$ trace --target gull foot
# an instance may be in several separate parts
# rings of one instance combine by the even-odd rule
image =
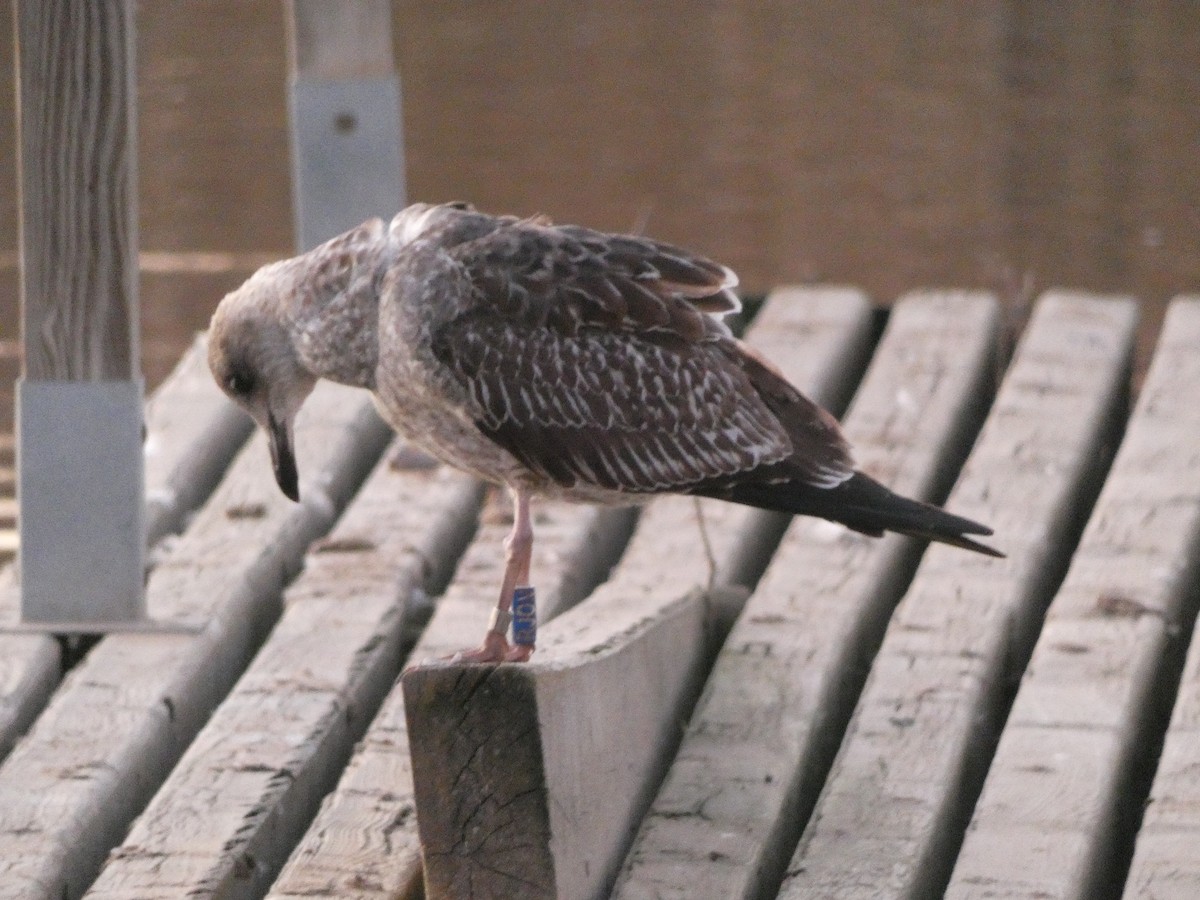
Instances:
[[[446,657],[447,661],[471,663],[527,662],[531,657],[534,647],[526,644],[510,644],[505,637],[494,632],[489,632],[486,636],[483,644],[476,648],[461,651]]]

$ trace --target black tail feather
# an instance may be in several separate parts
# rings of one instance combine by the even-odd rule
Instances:
[[[886,531],[898,532],[920,538],[944,543],[1002,559],[1004,554],[965,535],[992,535],[992,529],[977,522],[948,512],[936,506],[901,496],[863,473],[857,471],[851,478],[834,488],[820,488],[801,482],[743,482],[697,493],[765,509],[823,518],[843,524],[855,531],[878,537]]]

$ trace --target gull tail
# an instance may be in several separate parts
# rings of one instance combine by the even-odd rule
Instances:
[[[863,473],[857,471],[850,479],[833,488],[820,488],[798,481],[780,483],[744,482],[728,487],[716,496],[734,502],[782,512],[819,517],[843,524],[851,529],[877,538],[887,531],[898,532],[922,539],[940,542],[1001,559],[1004,554],[989,546],[972,539],[969,535],[990,536],[993,532],[987,526],[947,512],[936,506],[901,496]]]

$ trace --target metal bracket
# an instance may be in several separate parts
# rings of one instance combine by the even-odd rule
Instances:
[[[309,249],[357,225],[374,214],[388,220],[404,206],[404,166],[402,145],[399,79],[397,75],[352,79],[319,78],[297,75],[291,81],[290,106],[293,141],[293,192],[297,234],[302,249]]]
[[[18,437],[19,563],[21,622],[0,625],[2,631],[69,633],[189,630],[194,626],[148,619],[144,595],[145,557],[143,466],[143,386],[141,381],[84,382],[21,380],[18,384],[17,409]]]

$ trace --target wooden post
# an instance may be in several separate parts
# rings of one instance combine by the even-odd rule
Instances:
[[[391,3],[386,0],[347,0],[334,4],[319,0],[288,0],[288,11],[292,77],[290,95],[293,171],[293,200],[299,249],[308,249],[376,215],[388,219],[404,205],[404,188],[399,79],[394,65],[391,32]]]
[[[18,396],[18,441],[23,620],[54,625],[56,630],[103,630],[106,622],[140,620],[143,614],[143,519],[142,402],[137,321],[137,243],[133,0],[18,0],[16,17],[19,93],[20,248],[24,368]]]

